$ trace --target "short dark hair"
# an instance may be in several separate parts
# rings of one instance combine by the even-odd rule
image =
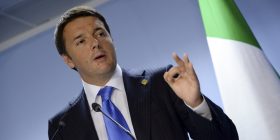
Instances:
[[[70,22],[77,18],[81,17],[90,16],[96,17],[104,23],[105,28],[108,32],[110,35],[110,30],[108,25],[104,17],[94,9],[91,8],[86,6],[76,6],[78,7],[74,7],[66,11],[61,17],[57,25],[56,26],[54,35],[55,39],[55,44],[59,54],[61,55],[64,54],[68,55],[65,46],[65,44],[63,36],[63,31],[66,25]]]

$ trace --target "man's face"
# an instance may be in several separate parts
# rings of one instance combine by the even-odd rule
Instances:
[[[76,68],[83,79],[88,83],[97,84],[91,82],[96,82],[102,78],[108,77],[112,76],[116,66],[116,55],[111,36],[110,35],[105,28],[104,25],[98,18],[90,16],[82,17],[77,18],[70,22],[66,25],[63,31],[63,36],[67,53],[69,55],[62,55],[65,62],[68,66],[72,68]]]

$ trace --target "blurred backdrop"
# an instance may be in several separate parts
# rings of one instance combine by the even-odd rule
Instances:
[[[202,92],[220,106],[223,106],[220,96],[210,55],[206,40],[197,0],[89,0],[83,0],[79,1],[73,0],[8,0],[0,2],[0,97],[0,140],[47,140],[48,119],[62,109],[79,94],[82,89],[81,81],[77,73],[66,66],[58,54],[55,47],[53,39],[54,26],[58,16],[67,9],[73,6],[83,4],[94,7],[100,11],[106,18],[110,26],[117,53],[118,64],[123,67],[130,69],[137,69],[152,68],[174,64],[171,55],[172,52],[176,52],[182,56],[185,51],[188,54],[194,66],[200,81]],[[255,35],[268,59],[279,74],[280,71],[280,37],[280,1],[276,0],[235,0],[242,13]]]

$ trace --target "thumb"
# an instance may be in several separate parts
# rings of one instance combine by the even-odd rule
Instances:
[[[163,76],[166,82],[170,85],[173,83],[174,79],[172,78],[170,78],[169,73],[170,72],[165,72]]]

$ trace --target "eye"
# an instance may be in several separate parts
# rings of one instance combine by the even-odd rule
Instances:
[[[76,46],[79,46],[85,43],[87,41],[85,39],[81,39],[76,42]]]
[[[101,30],[97,32],[96,32],[95,36],[98,38],[105,37],[107,36],[107,33],[105,31]]]

